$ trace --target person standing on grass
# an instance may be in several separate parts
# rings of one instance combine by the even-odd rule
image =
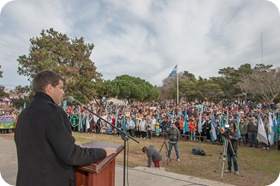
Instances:
[[[232,159],[233,161],[235,174],[239,175],[238,167],[237,156],[238,141],[238,137],[235,131],[233,126],[230,126],[229,130],[229,135],[227,140],[229,140],[227,149],[227,153],[228,167],[225,173],[230,173],[231,171],[232,163]]]
[[[177,161],[180,161],[180,157],[178,149],[178,142],[180,138],[180,133],[174,122],[173,121],[171,129],[168,131],[169,147],[167,158],[170,159],[171,151],[172,151],[172,147],[174,146],[176,154]]]

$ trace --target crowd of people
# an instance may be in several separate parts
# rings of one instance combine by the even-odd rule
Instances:
[[[88,110],[76,105],[68,106],[64,108],[69,118],[71,125],[73,131],[121,135],[117,128],[135,137],[151,139],[152,137],[165,136],[172,127],[173,122],[178,129],[183,140],[192,140],[209,141],[215,143],[223,143],[223,137],[222,133],[231,126],[234,127],[234,131],[238,133],[239,145],[243,144],[252,147],[259,147],[260,145],[265,149],[269,149],[271,141],[267,140],[267,143],[259,142],[257,138],[261,118],[267,136],[273,132],[275,145],[279,139],[280,131],[280,119],[279,115],[280,111],[280,104],[262,104],[260,103],[255,106],[252,102],[248,101],[227,103],[221,102],[217,103],[209,102],[182,102],[178,106],[174,101],[158,102],[134,102],[129,104],[126,100],[125,104],[120,104],[108,103],[100,104],[96,102],[87,105],[87,108],[93,111],[96,115],[92,114]],[[0,116],[17,116],[16,112],[3,112]],[[2,129],[0,133],[7,133],[13,131],[8,129]],[[273,128],[270,128],[271,121],[273,124]]]
[[[4,122],[10,126],[13,120],[15,124],[15,133],[14,137],[16,145],[18,162],[17,185],[75,185],[75,176],[74,167],[87,165],[98,161],[117,152],[116,149],[110,147],[98,148],[84,148],[76,143],[71,131],[120,135],[122,131],[134,137],[149,139],[159,136],[167,137],[169,144],[168,152],[166,157],[169,161],[173,145],[175,150],[177,161],[181,161],[178,149],[178,141],[183,137],[187,140],[211,141],[217,143],[229,142],[227,153],[228,167],[226,172],[231,172],[232,159],[235,173],[239,175],[237,159],[237,146],[241,144],[257,147],[262,144],[264,149],[268,149],[272,143],[279,141],[280,127],[280,106],[273,103],[260,103],[255,106],[249,101],[227,103],[223,102],[215,103],[206,101],[202,103],[198,102],[182,102],[177,105],[174,101],[156,102],[136,102],[120,104],[108,103],[104,98],[101,103],[92,103],[86,106],[77,105],[69,106],[65,105],[59,106],[64,96],[64,79],[54,71],[46,70],[40,72],[35,76],[32,86],[35,93],[33,101],[17,116],[10,117],[8,112],[2,116],[1,127]],[[161,155],[151,144],[149,147],[144,146],[142,150],[148,156],[148,168],[153,161],[155,167],[160,167]]]
[[[269,149],[270,144],[257,141],[258,129],[261,119],[268,136],[271,131],[275,137],[276,143],[276,136],[280,134],[279,119],[280,108],[279,105],[272,104],[260,104],[255,105],[249,101],[227,103],[223,102],[216,103],[210,102],[182,102],[178,105],[173,101],[168,101],[164,102],[135,102],[121,105],[110,103],[102,104],[94,103],[87,105],[87,108],[93,111],[96,115],[92,114],[88,110],[78,106],[69,106],[65,108],[70,120],[72,126],[72,130],[82,132],[102,133],[119,135],[117,128],[135,137],[151,139],[152,137],[163,136],[171,130],[173,122],[179,130],[181,137],[186,140],[193,140],[210,141],[214,143],[223,143],[223,133],[231,126],[238,135],[239,141],[239,145],[242,144],[257,147],[261,144],[264,148]],[[269,125],[272,119],[273,125],[272,130]]]

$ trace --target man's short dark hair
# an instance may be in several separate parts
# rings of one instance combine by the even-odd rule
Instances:
[[[33,90],[36,92],[44,92],[45,87],[49,84],[52,84],[50,85],[55,86],[59,84],[59,80],[62,80],[63,82],[63,78],[57,73],[51,70],[45,70],[38,72],[33,81]]]
[[[145,145],[142,149],[142,152],[145,153],[146,153],[148,149]]]

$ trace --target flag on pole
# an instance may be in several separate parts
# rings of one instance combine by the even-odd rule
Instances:
[[[184,121],[183,133],[184,135],[187,131],[188,133],[188,121],[187,120],[188,116],[186,111],[185,110]]]
[[[274,137],[274,143],[276,143],[277,139],[277,132],[278,124],[276,116],[273,112],[272,114],[273,122]]]
[[[171,72],[168,77],[168,78],[176,74],[177,74],[177,65],[176,65]]]
[[[223,114],[220,119],[220,132],[223,133],[225,132],[225,122]]]
[[[22,106],[21,106],[19,110],[19,115],[21,113],[23,109]]]
[[[66,111],[67,105],[67,100],[63,101],[63,110]]]
[[[224,134],[225,131],[225,124],[226,120],[225,120],[223,115],[221,115],[220,122],[220,133],[223,134]],[[223,143],[225,139],[225,137],[226,136],[222,135],[222,139]]]
[[[78,129],[81,133],[82,129],[82,118],[81,113],[80,106],[78,106],[78,112],[79,124]]]
[[[240,137],[241,139],[240,125],[240,118],[239,113],[237,113],[236,118],[236,131],[239,139]]]
[[[124,113],[122,121],[122,131],[125,132],[126,132],[126,121],[127,123],[126,118],[126,112],[124,109]]]
[[[201,133],[202,131],[202,117],[203,109],[203,105],[201,105],[200,110],[200,112],[198,124],[198,132]]]
[[[260,115],[258,117],[258,131],[257,138],[259,142],[262,142],[268,145],[268,142],[266,132],[264,126],[264,124]]]
[[[268,129],[268,140],[270,143],[271,146],[274,142],[274,126],[272,117],[272,113],[269,112],[269,117],[268,119],[269,121],[267,129],[268,127],[267,131]]]
[[[226,122],[226,124],[224,125],[229,126],[229,110],[227,109]]]
[[[90,128],[90,124],[89,121],[90,123],[89,116],[89,111],[86,116],[86,130],[89,130]]]
[[[211,132],[210,130],[211,135],[211,139],[213,142],[217,140],[217,136],[215,126],[215,118],[214,114],[212,114],[211,125]]]

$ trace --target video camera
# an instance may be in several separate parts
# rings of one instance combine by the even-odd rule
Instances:
[[[224,132],[223,130],[222,135],[223,136],[227,139],[229,139],[230,131],[230,127],[227,123],[224,128]]]

